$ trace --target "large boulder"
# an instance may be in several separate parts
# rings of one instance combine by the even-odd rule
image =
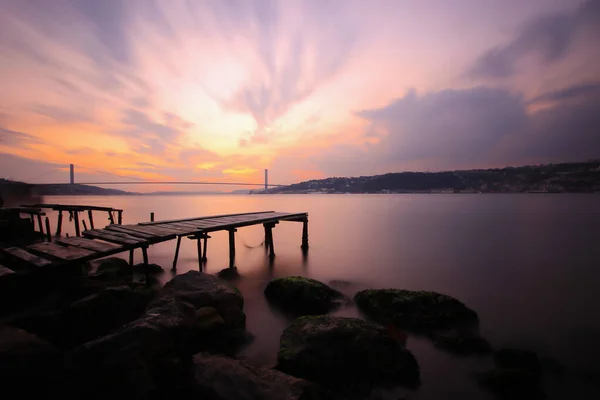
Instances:
[[[221,335],[225,335],[231,339],[239,339],[245,335],[245,329],[246,317],[243,310],[244,300],[239,290],[230,284],[212,275],[196,271],[190,271],[186,273],[175,277],[165,285],[159,298],[150,305],[150,307],[158,305],[165,301],[169,301],[173,299],[191,304],[197,310],[207,307],[215,309],[225,323]]]
[[[78,300],[59,309],[19,316],[12,322],[16,325],[34,333],[60,347],[68,349],[88,341],[99,338],[142,315],[152,296],[152,292],[146,289],[133,290],[126,286],[106,288]]]
[[[323,390],[318,386],[308,381],[290,376],[276,370],[259,368],[245,362],[218,355],[212,355],[205,353],[200,353],[194,356],[194,384],[197,394],[205,398],[224,400],[245,400],[249,399],[262,400],[315,400],[324,398]]]
[[[477,313],[467,307],[460,301],[450,296],[430,291],[415,291],[396,289],[369,289],[358,292],[354,298],[359,309],[372,319],[383,324],[393,324],[412,331],[425,333],[438,329],[454,328],[477,323],[478,319]]]
[[[96,272],[97,275],[107,277],[127,277],[131,276],[133,272],[132,268],[126,260],[116,257],[109,257],[100,261],[97,267]]]
[[[25,397],[42,394],[53,386],[55,378],[62,372],[62,361],[60,352],[56,347],[21,329],[8,326],[0,326],[0,378],[2,382],[2,390],[6,393],[18,393],[20,397]]]
[[[245,315],[243,311],[243,299],[236,289],[212,276],[194,270],[176,277],[163,288],[158,298],[151,302],[142,316],[110,334],[97,340],[83,344],[70,353],[69,365],[80,384],[79,397],[102,394],[103,397],[126,393],[127,397],[146,398],[169,391],[169,387],[178,385],[165,378],[164,371],[172,370],[171,365],[191,365],[191,356],[198,351],[217,352],[231,352],[245,337]],[[181,379],[181,374],[175,374],[173,378]]]
[[[400,327],[409,331],[429,336],[437,346],[448,351],[461,354],[485,354],[491,352],[491,346],[487,340],[478,335],[477,330],[478,318],[477,313],[455,298],[447,295],[429,291],[415,291],[396,289],[370,289],[359,291],[354,298],[357,307],[369,318],[384,325]]]
[[[402,342],[389,335],[386,330],[362,319],[325,316],[308,316],[299,318],[283,331],[280,341],[277,369],[294,376],[316,382],[326,388],[361,393],[375,385],[392,385],[401,384],[414,385],[419,382],[419,367],[412,353],[404,348]]]
[[[283,311],[294,316],[317,315],[325,314],[337,308],[346,302],[347,298],[340,292],[316,280],[298,276],[291,276],[293,277],[278,278],[269,282],[264,291],[265,296],[271,304]]]

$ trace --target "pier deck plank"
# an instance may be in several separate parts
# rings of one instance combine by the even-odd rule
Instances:
[[[72,261],[84,259],[88,258],[97,254],[96,252],[73,246],[63,246],[53,243],[47,242],[43,242],[28,246],[27,249],[33,252],[37,252],[56,258],[63,260]]]
[[[108,252],[116,250],[121,247],[118,245],[106,242],[101,242],[96,240],[88,239],[80,237],[69,237],[67,238],[55,239],[55,242],[61,244],[78,247],[85,249],[90,250],[97,252]]]
[[[36,267],[46,267],[51,265],[52,261],[46,259],[30,253],[25,250],[21,248],[15,247],[7,248],[3,250],[12,256],[21,260],[28,264],[32,265]]]

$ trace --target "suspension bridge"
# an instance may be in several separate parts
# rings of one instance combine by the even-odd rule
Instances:
[[[269,183],[268,169],[264,169],[264,182],[257,183],[241,182],[207,181],[188,181],[184,180],[180,181],[159,181],[139,179],[111,173],[104,171],[89,170],[99,173],[106,174],[115,177],[127,179],[123,181],[119,180],[81,181],[76,181],[75,176],[75,164],[69,164],[69,182],[65,182],[49,183],[53,185],[70,185],[74,184],[87,185],[217,185],[240,186],[264,186],[264,190],[267,191],[271,187],[276,187],[285,186],[287,185]],[[84,167],[82,169],[90,169]]]

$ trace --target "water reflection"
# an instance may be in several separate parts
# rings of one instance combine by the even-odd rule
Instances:
[[[236,265],[242,277],[237,283],[244,296],[248,328],[257,338],[241,355],[263,365],[274,364],[280,333],[290,322],[269,308],[263,296],[264,287],[272,277],[304,275],[326,282],[334,279],[350,281],[351,285],[343,290],[350,296],[363,288],[390,287],[439,291],[457,297],[479,313],[481,333],[495,346],[521,346],[559,360],[573,371],[581,370],[590,376],[599,376],[597,336],[600,332],[600,303],[594,300],[600,282],[599,259],[600,209],[596,195],[423,195],[231,196],[145,196],[54,198],[46,201],[56,203],[78,203],[124,208],[124,223],[147,221],[151,212],[155,212],[157,220],[229,213],[271,210],[290,212],[308,212],[310,216],[310,251],[301,250],[302,224],[282,221],[272,233],[277,256],[271,260],[264,246],[263,226],[240,228],[236,234]],[[472,373],[486,367],[486,361],[475,358],[457,359],[436,349],[427,341],[409,335],[408,346],[415,354],[422,368],[423,386],[409,397],[413,399],[456,398],[489,398],[488,394],[474,384]],[[216,273],[229,265],[228,232],[214,232],[208,244],[207,259],[202,268],[206,273]],[[564,380],[550,380],[547,384],[551,396],[576,397],[589,391],[589,386],[574,373]],[[195,241],[182,240],[177,273],[199,268]],[[169,267],[172,263],[175,245],[174,241],[150,247],[150,261]],[[356,308],[339,310],[339,315],[357,316]],[[166,272],[161,279],[168,280],[172,274]],[[401,390],[392,395],[407,395]]]

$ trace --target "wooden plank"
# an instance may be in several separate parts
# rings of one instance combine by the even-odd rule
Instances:
[[[61,204],[39,203],[41,204],[28,205],[24,205],[24,207],[48,208],[56,210],[71,211],[86,211],[90,210],[101,211],[122,211],[122,210],[109,207],[98,206],[82,205],[69,205]]]
[[[164,236],[169,236],[179,232],[179,230],[164,228],[165,227],[151,226],[128,225],[121,226],[130,230]]]
[[[136,238],[149,239],[155,239],[159,237],[158,235],[142,232],[133,231],[119,225],[108,225],[105,229],[109,231],[113,234],[125,234]]]
[[[121,226],[121,232],[128,233],[132,235],[136,235],[142,237],[147,236],[148,239],[155,239],[168,240],[173,238],[177,235],[171,231],[166,231],[158,229],[153,229],[153,227],[139,226]]]
[[[113,251],[119,248],[119,246],[115,244],[104,242],[102,242],[90,239],[74,237],[67,238],[63,238],[57,239],[54,241],[61,244],[68,245],[78,247],[99,252]]]
[[[127,233],[114,229],[108,230],[106,229],[102,230],[110,235],[130,240],[134,240],[139,241],[143,243],[147,243],[148,241],[153,239],[157,237],[148,238],[150,237],[145,237],[137,236],[133,234]],[[116,227],[117,229],[117,225],[113,225]]]
[[[153,222],[140,223],[140,225],[158,225],[166,223],[182,222],[191,221],[195,221],[205,219],[221,217],[226,216],[249,215],[256,214],[270,213],[275,211],[262,211],[258,212],[241,213],[233,214],[226,214],[210,216],[203,217],[189,218],[170,220],[161,221]]]
[[[59,259],[66,260],[70,261],[80,259],[92,256],[96,254],[96,252],[89,250],[77,247],[69,246],[62,246],[55,243],[43,242],[27,246],[27,250],[43,253]]]
[[[145,242],[145,240],[136,238],[134,239],[129,239],[114,235],[110,231],[100,230],[88,230],[83,233],[84,237],[94,238],[106,241],[123,245],[137,245],[141,244]]]
[[[39,267],[44,267],[48,266],[52,264],[52,262],[44,258],[32,254],[21,248],[15,247],[11,247],[13,248],[8,248],[4,249],[5,252],[29,264]]]
[[[14,274],[15,272],[11,269],[0,264],[0,277],[7,275]]]

